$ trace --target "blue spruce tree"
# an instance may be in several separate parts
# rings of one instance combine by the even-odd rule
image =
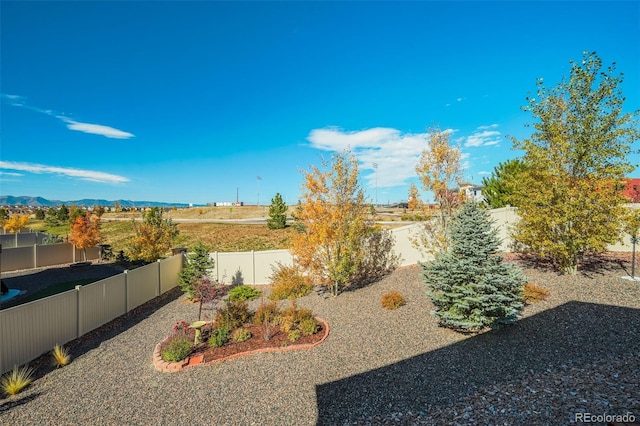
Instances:
[[[489,217],[488,212],[473,202],[467,202],[458,211],[451,224],[450,233],[452,244],[447,253],[437,255],[433,262],[420,264],[423,269],[423,280],[429,289],[428,293],[437,309],[431,313],[439,318],[440,325],[462,332],[474,332],[500,324],[511,323],[516,320],[523,306],[523,287],[527,279],[515,265],[503,263],[503,257],[499,252],[500,241]]]

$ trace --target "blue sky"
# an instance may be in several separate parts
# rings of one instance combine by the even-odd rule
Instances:
[[[416,180],[414,167],[427,141],[426,127],[452,129],[452,140],[460,144],[465,160],[465,179],[477,184],[501,161],[518,156],[507,136],[527,137],[533,117],[519,110],[540,76],[551,87],[568,74],[571,60],[581,61],[583,51],[596,51],[606,66],[613,62],[626,77],[622,87],[628,111],[640,109],[640,2],[575,2],[430,2],[30,2],[1,1],[1,109],[0,194],[27,195],[64,200],[92,198],[158,201],[199,204],[240,199],[249,204],[268,204],[277,191],[291,204],[300,196],[301,172],[348,145],[357,154],[369,200],[382,202],[406,200],[410,183]]]

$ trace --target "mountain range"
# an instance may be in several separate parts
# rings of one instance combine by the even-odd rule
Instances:
[[[64,204],[68,206],[73,205],[84,207],[90,207],[100,205],[105,207],[114,206],[117,202],[122,207],[189,207],[189,204],[181,203],[173,203],[145,201],[116,200],[112,201],[101,199],[86,199],[67,201],[53,200],[49,200],[39,196],[18,196],[4,195],[0,197],[0,206],[17,206],[42,207],[55,207]]]

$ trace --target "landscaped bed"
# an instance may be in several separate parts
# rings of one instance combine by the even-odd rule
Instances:
[[[72,353],[72,363],[62,369],[47,368],[51,357],[41,360],[33,383],[17,397],[0,399],[0,424],[149,424],[294,424],[298,425],[369,424],[569,424],[575,420],[575,413],[633,413],[640,418],[640,284],[619,278],[629,274],[629,254],[620,259],[608,259],[596,266],[590,265],[575,276],[559,275],[554,269],[523,267],[528,280],[549,291],[547,300],[526,306],[521,319],[505,329],[466,336],[438,326],[417,267],[400,268],[377,283],[333,297],[313,293],[298,300],[298,304],[330,322],[331,333],[322,344],[310,350],[257,354],[197,368],[189,368],[179,374],[162,374],[153,368],[151,352],[167,336],[178,319],[198,319],[198,307],[174,291],[67,345]],[[407,304],[393,311],[381,307],[382,295],[395,290],[403,295]]]

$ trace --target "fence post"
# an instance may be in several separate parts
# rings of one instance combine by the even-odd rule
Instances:
[[[216,277],[216,282],[220,282],[220,266],[218,256],[218,251],[215,251],[214,254],[215,259]]]
[[[77,315],[76,320],[77,324],[76,331],[76,338],[82,337],[83,331],[81,325],[81,321],[84,316],[83,308],[81,300],[80,293],[82,286],[78,285],[74,287],[76,291],[77,311]]]
[[[129,291],[128,284],[128,270],[124,270],[123,272],[125,281],[125,303],[126,311],[128,314],[129,310],[129,299],[128,295]]]
[[[255,251],[253,250],[251,250],[252,260],[252,271],[253,285],[256,285],[256,274],[255,255]]]
[[[38,267],[37,260],[37,245],[36,243],[33,247],[33,268],[37,268]]]
[[[161,286],[162,278],[161,273],[162,275],[161,260],[159,259],[157,260],[158,272],[158,281],[157,286],[156,297],[160,295],[161,293]]]

